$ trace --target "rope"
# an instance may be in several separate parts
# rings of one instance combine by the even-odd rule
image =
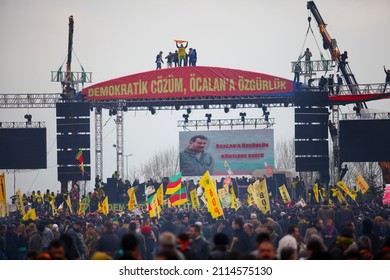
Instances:
[[[303,51],[305,47],[306,42],[309,31],[310,28],[311,30],[310,23],[309,21],[309,26],[306,32],[305,38],[301,49],[300,54],[297,61],[300,61],[303,57]]]
[[[82,66],[82,65],[73,47],[72,50],[72,51],[76,58],[80,66],[81,68]]]

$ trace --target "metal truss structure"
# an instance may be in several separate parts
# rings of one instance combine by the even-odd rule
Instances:
[[[220,129],[223,127],[228,127],[232,128],[238,126],[242,126],[243,128],[248,127],[252,127],[257,128],[258,126],[263,128],[264,127],[268,128],[273,126],[275,123],[275,119],[270,117],[267,121],[265,118],[247,118],[243,121],[240,119],[211,119],[210,121],[206,120],[188,120],[187,122],[184,120],[179,120],[177,123],[177,127],[183,127],[184,129],[193,128],[198,129],[198,127],[207,127],[208,129],[211,127],[217,127]]]
[[[45,122],[41,121],[37,122],[0,122],[0,129],[3,128],[45,128]]]

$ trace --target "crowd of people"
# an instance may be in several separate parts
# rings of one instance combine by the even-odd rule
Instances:
[[[167,68],[187,66],[196,66],[197,62],[197,53],[196,49],[190,47],[187,52],[188,42],[179,42],[181,43],[177,42],[176,43],[177,50],[173,52],[170,51],[167,56],[163,57],[163,51],[160,51],[156,56],[156,61],[155,59],[156,66],[156,70],[161,69],[165,58],[166,62]]]
[[[280,199],[270,198],[270,211],[264,213],[255,205],[250,205],[242,201],[238,209],[223,208],[223,216],[213,219],[202,202],[199,209],[193,209],[189,204],[173,207],[164,205],[159,217],[150,217],[147,206],[140,199],[137,212],[124,209],[120,211],[110,210],[107,215],[90,206],[85,213],[70,212],[69,207],[62,207],[54,216],[50,210],[50,197],[60,203],[61,192],[56,196],[49,190],[41,198],[34,200],[31,195],[26,197],[27,205],[37,208],[37,219],[23,220],[19,210],[0,220],[0,259],[19,260],[41,259],[45,260],[60,259],[123,259],[146,260],[155,259],[184,260],[201,259],[205,260],[242,259],[254,260],[260,259],[390,259],[390,208],[375,200],[360,204],[352,201],[335,202],[330,205],[328,199],[320,203],[309,199],[306,206],[286,204]],[[104,185],[97,177],[95,191],[89,194],[91,198],[95,195],[101,199],[105,196]],[[72,201],[79,199],[77,185],[73,185],[71,191],[65,195],[72,196]],[[241,184],[253,182],[254,178],[242,178],[235,180]],[[140,189],[143,184],[135,181],[132,185]],[[151,180],[145,184],[158,183]],[[36,192],[35,198],[40,196],[40,192]],[[189,187],[190,182],[182,181]],[[62,193],[63,200],[67,200]]]

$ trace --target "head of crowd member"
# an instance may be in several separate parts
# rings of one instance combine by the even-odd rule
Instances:
[[[233,217],[232,226],[233,230],[243,230],[244,222],[242,218],[240,217],[235,217],[234,219]]]
[[[108,221],[106,221],[105,223],[104,221],[103,228],[103,233],[113,233],[113,223],[112,223]]]
[[[300,236],[299,227],[298,229],[297,225],[290,225],[288,228],[288,229],[287,233],[291,235],[297,240],[298,240]]]
[[[317,227],[317,230],[321,232],[324,226],[323,220],[321,219],[316,219],[313,221],[313,225],[316,229]]]
[[[53,255],[54,259],[59,260],[65,260],[66,258],[66,247],[64,242],[60,240],[54,240],[50,242],[49,247],[49,252]]]
[[[199,225],[195,224],[191,225],[188,228],[187,234],[189,235],[190,239],[195,240],[199,238],[201,234],[201,227]]]
[[[257,259],[262,260],[276,260],[276,250],[273,244],[270,240],[263,240],[257,247],[258,252],[257,253]]]
[[[280,253],[280,259],[283,260],[296,260],[298,259],[297,250],[291,247],[286,247],[282,249]]]
[[[178,245],[189,244],[190,242],[190,238],[188,234],[186,233],[180,233],[177,237],[177,243]]]
[[[39,253],[36,259],[39,260],[54,260],[54,256],[52,255],[50,251],[44,251],[40,253]]]
[[[113,258],[108,254],[104,252],[103,252],[98,251],[93,253],[90,259],[93,260],[112,260]]]
[[[230,244],[230,242],[229,238],[226,234],[222,233],[216,233],[213,238],[213,242],[216,248],[218,248],[226,250],[228,245]]]
[[[123,253],[123,255],[119,258],[122,259],[140,259],[139,248],[138,249],[139,244],[137,236],[133,233],[126,233],[122,238],[121,242],[121,246]]]
[[[33,250],[29,250],[28,252],[27,250],[26,256],[26,260],[37,260],[39,254],[37,254],[39,253]]]
[[[137,230],[137,223],[136,223],[133,221],[129,223],[129,231],[131,231],[136,232]]]
[[[309,260],[324,260],[331,259],[331,256],[327,253],[326,252],[326,248],[322,240],[319,236],[314,234],[310,236],[307,242],[306,251]]]
[[[83,223],[84,224],[81,220],[76,220],[74,224],[73,225],[74,230],[78,232],[81,232],[83,227]]]
[[[169,232],[165,232],[161,234],[159,239],[160,243],[161,250],[162,249],[170,249],[175,248],[176,244],[176,237],[173,233]]]
[[[190,139],[188,148],[194,152],[196,153],[200,153],[204,151],[206,144],[207,146],[207,142],[208,138],[203,135],[196,135]]]
[[[173,250],[167,249],[163,249],[159,251],[158,251],[155,257],[155,260],[181,260],[181,259],[178,254]]]

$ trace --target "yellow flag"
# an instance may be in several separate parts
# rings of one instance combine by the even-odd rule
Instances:
[[[260,190],[260,182],[258,179],[253,185],[251,194],[253,199],[253,203],[260,209],[261,207]]]
[[[253,190],[253,186],[254,185],[250,184],[247,189],[247,192],[250,194],[252,194]]]
[[[19,210],[23,216],[27,213],[25,213],[24,205],[22,199],[22,195],[20,189],[17,189],[16,194],[16,204]]]
[[[226,196],[226,192],[225,188],[220,188],[222,189],[218,189],[218,196],[220,200],[223,200]]]
[[[336,194],[337,198],[340,203],[344,201],[346,202],[346,200],[344,196],[341,192],[340,190],[337,190]]]
[[[72,205],[70,200],[70,196],[68,195],[66,200],[65,201],[69,209],[71,215],[73,212],[73,210]]]
[[[253,201],[252,196],[249,192],[247,195],[247,200],[248,206],[252,206],[253,205]]]
[[[201,199],[204,204],[204,205],[208,205],[205,193],[204,191],[201,197]]]
[[[279,191],[281,195],[281,197],[283,201],[285,204],[291,201],[291,199],[288,191],[285,185],[283,183],[283,185],[279,187]]]
[[[190,195],[192,207],[194,209],[199,209],[199,202],[196,189],[192,189],[194,190],[190,191]]]
[[[35,208],[34,208],[30,210],[23,216],[22,221],[27,221],[31,219],[32,220],[36,220],[36,213]]]
[[[235,209],[236,212],[240,206],[237,201],[237,199],[233,186],[231,186],[230,189],[230,193],[232,198],[231,207],[231,208]]]
[[[199,182],[199,185],[203,187],[206,190],[212,188],[212,181],[210,176],[209,171],[206,171]]]
[[[368,184],[366,182],[363,177],[359,174],[357,174],[356,177],[356,184],[360,189],[363,195],[364,194],[365,194],[369,188]]]
[[[260,201],[260,205],[259,209],[261,210],[263,214],[265,214],[270,211],[270,204],[269,200],[267,184],[265,179],[263,179],[260,183],[260,191],[259,195]]]
[[[56,208],[53,200],[52,200],[48,203],[50,203],[52,211],[52,216],[56,216],[58,212],[57,208]]]
[[[356,199],[356,193],[355,195],[351,193],[351,192],[347,186],[346,185],[344,181],[339,181],[338,183],[337,181],[337,186],[341,189],[349,196],[354,200]]]
[[[128,210],[132,211],[136,208],[137,204],[136,196],[135,195],[135,191],[134,187],[133,187],[129,189],[128,192],[129,199],[128,204]]]
[[[5,179],[5,175],[6,174],[2,173],[0,175],[0,203],[4,202],[5,204],[6,200],[6,190]]]
[[[0,213],[0,217],[3,218],[7,216],[7,206],[6,202],[0,202],[0,209],[1,209]]]
[[[207,199],[208,209],[208,210],[213,218],[215,219],[223,215],[223,211],[219,200],[216,191],[216,185],[213,184],[216,182],[212,182],[212,187],[205,189],[205,195]]]
[[[319,195],[318,184],[314,184],[313,187],[313,191],[315,199],[315,200],[318,204],[319,200]]]
[[[158,217],[159,219],[161,211],[161,207],[158,203],[157,194],[155,194],[149,202],[147,202],[149,214],[150,218],[154,217]]]
[[[157,195],[158,205],[162,205],[163,203],[163,184],[161,184],[157,191]]]
[[[106,196],[104,200],[101,203],[100,207],[101,211],[104,215],[108,215],[109,211],[109,209],[108,196]]]

